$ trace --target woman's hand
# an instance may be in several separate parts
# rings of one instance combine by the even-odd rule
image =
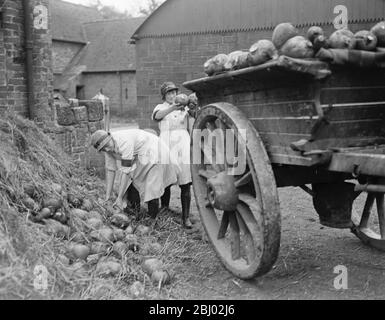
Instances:
[[[118,197],[114,203],[113,206],[114,209],[116,206],[119,210],[123,210],[124,209],[123,205],[123,201],[122,199]]]

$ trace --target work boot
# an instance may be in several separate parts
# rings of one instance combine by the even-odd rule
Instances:
[[[155,199],[148,202],[148,212],[151,218],[155,219],[157,216],[159,212],[159,200],[157,199]]]
[[[182,227],[186,229],[191,229],[194,227],[193,226],[189,218],[190,210],[191,196],[190,187],[188,186],[183,186],[181,194],[182,215],[181,219],[182,221]]]

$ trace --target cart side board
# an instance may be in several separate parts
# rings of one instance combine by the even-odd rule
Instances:
[[[203,106],[219,102],[227,102],[239,108],[250,120],[263,140],[272,164],[310,166],[314,165],[314,158],[304,156],[304,152],[316,150],[331,150],[372,146],[374,147],[385,144],[385,71],[381,69],[368,69],[348,67],[331,67],[332,75],[320,81],[308,74],[284,70],[271,64],[264,67],[254,67],[187,82],[184,86],[196,92]],[[303,147],[302,152],[294,151],[290,144],[301,140],[309,141]]]

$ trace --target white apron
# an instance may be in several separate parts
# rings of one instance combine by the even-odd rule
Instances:
[[[119,169],[124,173],[129,174],[133,184],[140,194],[142,201],[147,202],[161,197],[164,193],[165,188],[173,184],[177,183],[177,177],[179,169],[174,161],[166,164],[161,164],[160,151],[167,148],[157,136],[139,129],[130,129],[113,132],[111,134],[117,145],[117,153],[111,154],[107,154],[106,168],[115,171]],[[121,160],[133,160],[133,167],[128,168],[121,166]]]
[[[190,158],[190,136],[187,130],[188,126],[188,115],[187,108],[183,111],[174,111],[165,116],[159,123],[160,134],[160,138],[168,147],[170,153],[170,157],[176,161],[180,170],[177,178],[178,180],[178,185],[183,185],[191,183]],[[165,110],[171,106],[166,102],[156,106],[153,112],[152,117],[155,121],[154,117],[157,111]],[[165,156],[162,152],[162,159],[165,159]]]

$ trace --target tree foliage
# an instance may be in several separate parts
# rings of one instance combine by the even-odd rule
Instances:
[[[146,4],[140,8],[139,13],[145,16],[148,16],[152,14],[165,0],[147,0]]]
[[[117,9],[112,6],[110,6],[103,4],[101,0],[95,0],[93,4],[90,6],[95,8],[100,12],[104,19],[120,19],[129,18],[133,16],[126,10],[123,12],[118,11]]]

